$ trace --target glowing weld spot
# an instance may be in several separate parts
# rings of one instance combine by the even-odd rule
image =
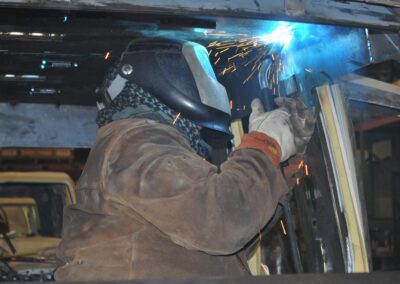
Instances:
[[[283,45],[283,49],[284,49],[288,47],[293,38],[294,33],[294,29],[296,25],[285,22],[280,22],[280,25],[274,30],[271,33],[259,36],[258,39],[264,43],[265,44],[274,44],[274,43]]]

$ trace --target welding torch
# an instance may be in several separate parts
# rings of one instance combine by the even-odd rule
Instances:
[[[294,266],[296,273],[303,273],[303,268],[300,257],[299,248],[291,217],[290,202],[291,195],[288,192],[279,202],[279,204],[282,208],[281,213],[284,219],[287,226],[287,234],[289,241],[291,254],[294,262]],[[273,102],[276,97],[272,92],[269,83],[267,74],[269,69],[272,67],[273,63],[272,59],[268,59],[263,62],[260,68],[259,75],[258,73],[259,84],[262,94],[261,102],[262,100],[264,107],[265,111],[271,111],[279,107]],[[285,97],[290,97],[294,98],[298,97],[298,92],[297,81],[295,75],[281,82],[280,83],[277,77],[277,84],[281,83],[285,92]],[[283,167],[287,166],[286,162],[280,164],[280,169],[283,175],[284,175]]]

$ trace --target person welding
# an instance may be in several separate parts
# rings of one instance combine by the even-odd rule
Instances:
[[[100,128],[77,186],[77,203],[65,209],[63,238],[57,253],[59,265],[54,278],[61,281],[86,280],[124,280],[154,278],[187,278],[211,276],[234,277],[249,275],[248,269],[239,254],[242,249],[272,217],[281,198],[289,190],[278,167],[281,162],[304,150],[313,132],[314,120],[302,103],[293,99],[282,99],[275,101],[280,108],[266,113],[260,100],[253,100],[248,133],[243,136],[241,144],[227,161],[218,168],[205,159],[210,148],[203,136],[208,135],[230,138],[230,108],[226,90],[217,80],[204,47],[196,43],[161,39],[137,39],[130,43],[117,65],[109,73],[103,87],[103,101],[99,106],[97,122]]]

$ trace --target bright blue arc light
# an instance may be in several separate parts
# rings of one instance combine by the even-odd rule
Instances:
[[[296,25],[297,24],[293,24],[285,22],[280,22],[278,27],[271,32],[272,33],[265,34],[258,36],[258,39],[264,44],[278,44],[283,46],[283,49],[285,49],[289,46],[291,41],[292,41],[294,34],[294,29]]]

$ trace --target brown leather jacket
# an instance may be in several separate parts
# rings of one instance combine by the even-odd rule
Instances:
[[[55,275],[56,280],[122,280],[152,278],[183,278],[203,276],[215,276],[234,277],[248,274],[235,254],[266,224],[273,214],[280,198],[288,189],[280,173],[267,156],[262,151],[251,149],[239,149],[233,158],[222,164],[220,170],[194,153],[183,136],[172,127],[149,120],[126,119],[113,122],[100,129],[81,177],[77,185],[77,204],[66,209],[64,216],[64,237],[59,247],[57,255],[60,265]]]

